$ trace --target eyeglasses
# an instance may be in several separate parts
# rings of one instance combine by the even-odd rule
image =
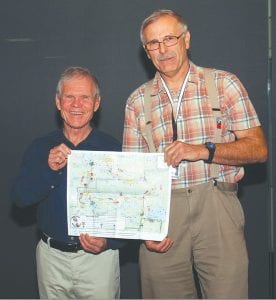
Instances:
[[[177,44],[180,37],[187,32],[183,32],[178,36],[169,35],[164,37],[161,42],[156,39],[148,42],[144,45],[146,50],[151,51],[159,49],[161,43],[165,44],[164,45],[164,46],[169,47],[173,46]]]

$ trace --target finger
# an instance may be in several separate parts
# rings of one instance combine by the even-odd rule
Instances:
[[[150,251],[161,252],[161,251],[164,247],[164,246],[166,243],[166,241],[164,240],[160,242],[154,241],[145,241],[146,246]]]
[[[87,234],[81,234],[79,238],[82,245],[84,249],[90,252],[97,253],[101,252],[105,248],[106,244],[106,239],[102,238],[94,237],[90,236]]]
[[[173,243],[173,241],[169,240],[168,240],[164,246],[163,246],[161,250],[162,252],[166,252],[172,247]]]
[[[173,165],[174,167],[177,163],[178,165],[177,156],[177,147],[176,147],[177,145],[175,141],[174,143],[170,144],[166,150],[165,151],[165,161],[166,161],[168,165]]]
[[[168,251],[168,249],[172,246],[173,242],[170,238],[166,238],[157,245],[157,249],[158,251],[163,253],[164,252]]]
[[[68,163],[67,162],[67,155],[60,151],[56,152],[54,154],[50,154],[49,157],[49,161],[53,163],[60,164]]]
[[[49,153],[49,157],[54,158],[57,156],[61,158],[65,158],[66,156],[66,159],[71,152],[71,149],[64,144],[61,144],[51,149]]]
[[[161,245],[159,245],[159,249],[157,250],[162,253],[163,253],[168,251],[172,245],[172,243],[167,241]]]
[[[167,250],[167,248],[169,244],[169,240],[167,238],[165,239],[160,243],[159,242],[159,246],[158,244],[159,251],[164,251],[166,248]]]
[[[98,247],[94,245],[92,241],[86,236],[82,236],[81,238],[80,236],[80,242],[84,250],[89,252],[96,253],[97,253],[98,249]]]
[[[169,151],[174,147],[176,142],[172,142],[171,144],[167,145],[164,149],[165,153],[167,151]]]
[[[68,156],[71,152],[71,150],[67,145],[63,144],[62,143],[59,147],[59,151],[63,153],[64,156],[68,157]]]
[[[169,150],[168,149],[165,153],[164,151],[164,160],[167,164],[169,167],[171,164],[171,158]]]
[[[181,160],[181,158],[178,148],[174,147],[173,149],[169,150],[169,152],[167,154],[167,163],[168,165],[172,165],[173,167],[177,167],[179,164]]]
[[[96,245],[100,251],[104,250],[106,247],[107,242],[106,238],[99,237],[95,237],[93,238],[94,240],[95,247]]]

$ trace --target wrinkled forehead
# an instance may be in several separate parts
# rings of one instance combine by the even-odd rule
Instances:
[[[153,38],[173,34],[171,35],[179,34],[183,26],[182,25],[175,17],[171,16],[159,16],[159,17],[155,19],[150,22],[144,27],[144,31],[143,33],[145,40],[148,40]]]
[[[147,26],[157,23],[179,23],[179,21],[175,16],[169,15],[158,15],[160,16],[156,16],[156,17],[149,20],[144,25],[144,30]]]
[[[90,77],[86,76],[82,76],[76,75],[78,76],[74,76],[67,78],[64,79],[61,86],[61,91],[62,93],[66,91],[66,92],[73,91],[81,93],[81,92],[85,93],[89,93],[93,94],[96,90],[96,87],[94,82]]]
[[[178,35],[187,29],[187,26],[179,21],[176,17],[168,15],[163,15],[161,16],[157,16],[159,17],[153,19],[145,25],[145,26],[142,33],[141,31],[141,40],[143,44],[146,43],[151,40],[155,39],[159,39],[164,37],[168,35]]]

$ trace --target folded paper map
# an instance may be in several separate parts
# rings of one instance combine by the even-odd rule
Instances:
[[[68,234],[77,236],[81,233],[89,233],[90,235],[103,237],[150,240],[160,241],[167,236],[170,206],[171,186],[171,174],[170,169],[164,162],[164,157],[163,153],[106,152],[102,151],[72,151],[68,158],[67,181],[67,204]]]

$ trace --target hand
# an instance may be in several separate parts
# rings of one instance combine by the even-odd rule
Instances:
[[[107,246],[107,242],[106,238],[97,237],[91,236],[87,234],[80,234],[80,235],[79,239],[82,246],[85,251],[97,254],[105,250]]]
[[[48,164],[51,169],[55,171],[56,171],[64,167],[67,163],[67,158],[68,156],[71,152],[70,148],[68,148],[65,144],[61,144],[51,149],[49,153],[48,160]]]
[[[177,167],[182,160],[193,161],[197,161],[201,159],[207,159],[208,157],[208,151],[204,145],[198,145],[188,144],[180,141],[176,141],[165,147],[164,152],[164,158],[166,163],[170,166]]]
[[[173,240],[167,237],[163,240],[159,242],[160,241],[155,241],[145,240],[144,242],[148,250],[155,252],[164,253],[168,251],[174,243]]]

